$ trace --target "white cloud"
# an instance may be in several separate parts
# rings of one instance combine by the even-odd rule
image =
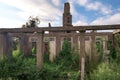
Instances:
[[[89,0],[79,0],[79,2],[78,0],[79,4],[83,6],[87,4]]]
[[[79,0],[78,3],[79,5],[84,7],[88,10],[92,10],[99,11],[103,14],[107,14],[111,13],[111,10],[109,6],[106,6],[101,3],[101,2],[89,0]]]
[[[78,16],[79,14],[75,8],[73,3],[70,2],[70,10],[72,15],[74,15]]]
[[[11,0],[13,1],[3,0],[1,1],[0,2],[1,2],[16,8],[20,9],[21,11],[15,13],[15,15],[19,16],[23,19],[27,21],[28,17],[31,16],[39,16],[41,21],[41,22],[45,24],[44,26],[47,26],[48,24],[48,22],[51,22],[57,24],[61,23],[57,20],[60,20],[60,18],[62,15],[62,11],[61,11],[56,7],[54,7],[51,3],[46,0],[14,0],[16,1]],[[56,5],[59,5],[60,2],[58,1],[57,3],[57,0],[54,0]],[[10,19],[11,21],[13,20],[11,19]],[[58,23],[55,22],[58,21]]]
[[[62,7],[62,9],[63,9],[63,5],[61,1],[62,0],[10,0],[12,1],[6,0],[0,0],[1,3],[4,3],[16,8],[20,10],[21,11],[15,12],[13,12],[13,15],[18,16],[24,20],[24,21],[19,21],[19,19],[13,20],[15,19],[10,18],[9,20],[6,16],[6,18],[1,18],[0,16],[0,21],[3,23],[0,23],[0,27],[10,27],[8,26],[13,27],[18,27],[23,25],[21,24],[25,24],[25,19],[27,21],[29,16],[39,16],[41,22],[39,26],[48,26],[49,21],[52,25],[53,26],[57,26],[61,25],[62,21],[62,15],[63,11],[64,10],[60,10],[60,7]],[[105,5],[98,1],[88,0],[67,0],[69,3],[70,1],[71,13],[73,15],[73,19],[74,21],[73,25],[88,25],[87,18],[83,15],[82,15],[77,11],[75,7],[77,3],[82,6],[86,8],[88,10],[93,10],[98,11],[104,14],[108,14],[112,12],[109,6]],[[96,25],[103,24],[115,24],[120,23],[120,18],[119,20],[120,14],[120,13],[116,13],[116,14],[111,15],[99,18],[91,22],[90,24],[98,24]],[[7,21],[7,25],[6,23]]]
[[[52,2],[55,6],[59,6],[60,4],[60,0],[52,0]]]
[[[92,25],[101,25],[114,24],[120,24],[120,13],[117,13],[112,15],[101,17],[95,20],[90,23]]]
[[[80,21],[80,20],[72,24],[75,26],[86,25],[88,25],[88,23],[84,21]]]
[[[20,28],[23,23],[19,21],[14,20],[10,20],[7,18],[2,18],[1,16],[0,21],[0,27],[3,28]],[[7,25],[6,26],[6,24],[7,24]]]

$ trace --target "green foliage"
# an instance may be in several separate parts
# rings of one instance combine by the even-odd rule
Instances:
[[[12,55],[14,58],[19,56],[21,54],[19,50],[17,49],[18,50],[14,50],[12,54]]]
[[[19,56],[13,56],[10,61],[9,58],[5,57],[0,60],[0,79],[7,80],[9,78],[11,78],[13,80],[30,80],[34,79],[34,75],[35,77],[34,73],[36,72],[35,59],[29,58],[25,58],[21,55],[17,55]]]
[[[115,53],[114,53],[116,61],[118,62],[116,63],[120,63],[120,36],[119,38],[120,35],[118,34],[116,34],[114,38],[115,38],[115,42],[114,40],[115,46]]]
[[[51,62],[49,61],[48,63],[48,59],[45,58],[45,63],[43,69],[40,70],[42,70],[40,76],[42,76],[42,79],[45,80],[58,80],[56,79],[61,80],[78,80],[80,78],[79,65],[79,55],[74,53],[72,53],[71,47],[69,42],[67,40],[65,41],[64,41],[61,52],[59,54],[55,60],[53,61],[55,62]],[[48,57],[48,54],[46,54],[45,57]]]
[[[98,65],[97,69],[92,70],[90,73],[91,73],[89,77],[87,73],[87,75],[86,80],[119,80],[120,78],[120,53],[119,55],[120,51],[120,36],[119,38],[120,35],[119,34],[115,34],[114,41],[114,45],[110,43],[112,42],[108,42],[109,44],[108,45],[110,52],[110,56],[109,54],[110,60],[108,63],[102,62],[102,63]]]
[[[32,49],[32,55],[35,56],[36,54],[36,48],[34,46]]]
[[[111,66],[111,64],[103,63],[101,64],[100,64],[96,70],[95,69],[93,73],[92,73],[90,78],[92,79],[90,80],[119,80],[120,78],[120,71],[119,67],[120,67],[119,65],[112,64]],[[88,80],[90,79],[85,79]],[[119,70],[118,71],[118,69],[119,69]]]
[[[55,62],[51,62],[47,59],[49,58],[49,53],[45,55],[45,60],[44,65],[42,69],[37,69],[36,66],[36,62],[35,58],[31,57],[25,57],[20,54],[19,50],[14,51],[13,54],[13,58],[12,56],[11,61],[9,58],[5,57],[1,58],[0,63],[0,79],[5,80],[11,79],[12,80],[79,80],[80,76],[80,72],[78,68],[79,68],[79,55],[74,53],[73,54],[70,46],[70,45],[68,41],[65,41],[63,47],[63,48],[59,55],[54,61]],[[34,53],[34,50],[33,51]]]
[[[100,52],[101,50],[101,46],[100,42],[96,42],[96,46],[97,52]]]
[[[6,57],[1,58],[0,61],[0,79],[5,80],[11,79],[12,80],[79,80],[80,78],[80,74],[79,67],[80,69],[79,62],[79,54],[73,52],[70,45],[69,41],[65,40],[63,44],[61,52],[59,54],[53,62],[50,62],[49,59],[49,53],[45,54],[44,57],[44,65],[42,69],[37,69],[36,66],[36,59],[32,57],[33,58],[29,57],[30,58],[25,57],[20,54],[19,50],[17,50],[13,51],[13,57],[10,59]],[[85,66],[86,76],[85,80],[119,80],[120,78],[120,53],[120,48],[119,43],[120,45],[120,40],[118,37],[118,35],[115,36],[117,36],[115,39],[115,49],[110,43],[109,45],[110,51],[110,55],[112,59],[110,62],[111,63],[97,62],[100,60],[95,59],[94,58],[92,62],[89,62],[89,57],[86,57],[86,62]],[[100,55],[94,54],[94,56],[95,58],[99,56]],[[35,50],[33,47],[33,52],[34,54]],[[100,48],[99,45],[97,45],[99,49]]]

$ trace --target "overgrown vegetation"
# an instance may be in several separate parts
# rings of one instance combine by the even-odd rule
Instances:
[[[13,52],[13,56],[11,60],[8,59],[10,58],[4,57],[0,60],[0,79],[5,80],[11,79],[12,80],[79,80],[80,76],[79,65],[79,58],[78,54],[73,53],[71,49],[70,44],[68,41],[65,41],[61,52],[60,53],[53,62],[50,62],[48,59],[48,54],[45,55],[44,58],[45,56],[44,64],[43,68],[39,70],[39,69],[36,68],[36,63],[35,58],[27,58],[23,56],[19,53],[19,50],[17,50]]]
[[[57,56],[54,60],[53,62],[49,61],[49,53],[45,54],[44,57],[44,65],[42,69],[37,69],[36,66],[36,59],[33,57],[25,57],[20,54],[19,50],[14,51],[13,54],[12,58],[10,59],[5,56],[4,57],[0,59],[0,79],[5,80],[80,80],[80,73],[79,68],[80,70],[79,57],[80,57],[78,53],[74,53],[71,48],[70,45],[69,41],[64,41],[61,52]],[[96,61],[95,57],[92,62],[89,61],[89,57],[86,55],[85,74],[85,80],[119,80],[120,78],[120,40],[119,35],[115,35],[115,39],[114,44],[116,45],[111,44],[111,42],[107,42],[109,43],[108,46],[110,51],[109,58],[108,62],[107,62],[103,60],[99,61],[100,55],[103,55],[103,53],[98,55],[99,54],[93,54],[93,56],[98,58]],[[102,49],[100,49],[100,44],[98,44],[97,46],[98,50],[97,48],[98,51]],[[35,52],[35,50],[33,47],[33,52]],[[102,52],[104,51],[99,51]]]
[[[114,46],[113,44],[109,44],[109,48],[110,52],[109,57],[109,62],[104,62],[104,61],[98,65],[97,69],[95,69],[91,72],[90,76],[90,78],[87,74],[86,77],[87,75],[86,80],[120,80],[120,45],[119,47],[120,43],[120,38],[119,37],[120,35],[118,34],[116,34],[114,38]],[[111,43],[110,41],[109,43]]]

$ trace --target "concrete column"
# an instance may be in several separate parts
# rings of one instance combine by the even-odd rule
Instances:
[[[106,43],[108,39],[107,35],[101,36],[102,38],[101,42],[102,42],[103,53],[106,52],[107,48],[106,44],[107,45]]]
[[[10,57],[8,58],[12,57],[12,40],[11,36],[7,33],[0,33],[0,57],[2,57],[4,55]]]
[[[110,34],[109,36],[108,34],[108,40],[112,41],[112,46],[114,43],[114,34]]]
[[[7,32],[6,37],[6,53],[10,59],[11,56],[12,58],[12,38]]]
[[[80,55],[80,36],[78,36],[78,52]]]
[[[3,33],[0,33],[0,57],[2,57],[3,56],[5,52],[4,53],[5,49],[4,51],[5,48],[4,37]]]
[[[85,50],[87,55],[90,55],[91,53],[91,41],[90,36],[84,36],[86,37],[85,40]]]
[[[61,38],[58,34],[56,37],[56,54],[60,54],[59,53],[61,49]]]
[[[81,32],[80,35],[80,55],[81,57],[85,57],[85,32]]]
[[[37,38],[36,47],[36,52],[37,64],[37,68],[42,68],[43,64],[43,58],[44,60],[43,56],[44,58],[43,51],[43,35],[41,34],[37,34],[35,35],[39,38]]]
[[[73,38],[73,42],[71,43],[73,43],[72,47],[74,51],[74,52],[78,52],[78,36],[75,35],[71,38]]]
[[[20,44],[20,53],[24,54],[23,49],[24,41],[24,37],[22,35],[19,40]]]
[[[84,80],[84,76],[85,68],[85,32],[83,31],[81,32],[80,33],[80,57],[81,69],[80,67],[81,71],[81,80]]]
[[[21,42],[20,46],[22,46],[20,48],[22,49],[20,49],[23,55],[26,56],[30,55],[32,52],[32,42],[29,41],[29,36],[24,34],[23,35],[21,38],[20,44]]]
[[[21,36],[20,43],[21,48],[20,46],[21,50],[20,48],[22,54],[25,55],[27,51],[26,49],[26,45],[27,45],[25,36],[23,36],[25,35]]]
[[[91,36],[91,50],[90,61],[92,61],[94,57],[95,51],[96,53],[96,48],[95,47],[96,45],[95,40],[95,36],[94,31]]]
[[[51,44],[49,44],[50,46],[50,56],[49,56],[51,63],[53,61],[56,56],[56,41],[54,37],[52,37],[49,43]]]

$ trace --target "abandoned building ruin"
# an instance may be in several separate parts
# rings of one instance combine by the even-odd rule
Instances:
[[[103,50],[105,53],[109,51],[108,47],[107,46],[107,41],[111,41],[111,44],[113,44],[113,36],[114,36],[113,32],[96,32],[96,30],[107,30],[120,29],[120,25],[119,24],[113,25],[97,25],[79,26],[73,26],[72,23],[72,16],[70,12],[70,7],[69,3],[65,3],[64,5],[63,20],[63,26],[50,27],[52,26],[49,23],[49,27],[41,27],[23,28],[15,28],[9,29],[1,28],[0,31],[0,57],[2,57],[4,55],[11,57],[13,49],[12,47],[13,45],[13,40],[14,38],[18,39],[19,43],[19,49],[23,55],[30,55],[32,52],[33,44],[36,48],[36,57],[37,63],[36,61],[37,67],[41,68],[43,64],[44,60],[43,59],[44,53],[49,50],[47,50],[48,46],[48,42],[49,44],[50,58],[51,62],[57,56],[60,51],[62,47],[62,44],[65,39],[69,40],[70,43],[71,41],[71,48],[75,51],[80,53],[81,57],[85,57],[86,54],[89,54],[91,61],[93,57],[91,54],[95,53],[95,47],[96,43],[98,43],[102,44]],[[89,30],[90,30],[90,32],[86,32]],[[50,33],[45,33],[47,31]]]

